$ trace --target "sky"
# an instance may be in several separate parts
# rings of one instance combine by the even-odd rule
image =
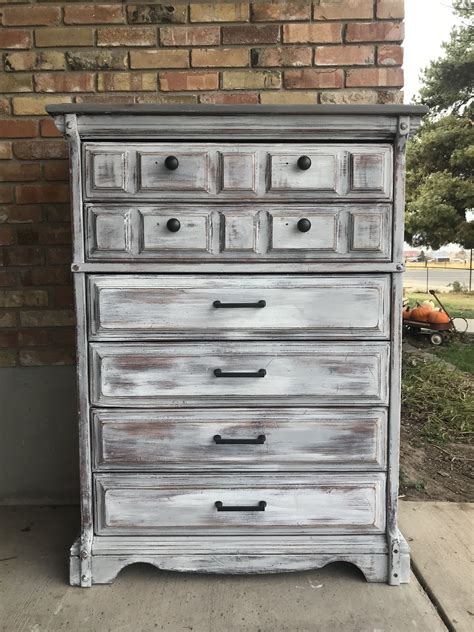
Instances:
[[[442,42],[448,40],[451,28],[457,23],[457,17],[453,15],[450,0],[405,0],[405,39],[404,43],[405,53],[404,69],[405,75],[405,103],[411,103],[416,95],[420,86],[419,77],[422,70],[433,60],[439,57],[443,52],[441,46]]]

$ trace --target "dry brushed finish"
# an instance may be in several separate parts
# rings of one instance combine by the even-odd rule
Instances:
[[[207,343],[146,345],[94,343],[90,344],[91,360],[91,401],[92,405],[127,407],[186,406],[273,405],[375,404],[386,405],[388,398],[389,343],[279,343],[250,343]],[[222,378],[214,374],[218,369],[224,372]],[[253,375],[248,377],[239,375],[243,373]]]
[[[389,319],[390,279],[388,275],[375,277],[321,276],[253,276],[245,278],[219,275],[175,277],[169,276],[93,276],[89,276],[89,319],[91,340],[115,340],[210,339],[300,339],[389,338]]]
[[[390,145],[311,144],[305,143],[289,145],[279,144],[266,145],[220,144],[196,142],[191,144],[165,143],[150,145],[127,143],[126,147],[108,142],[96,143],[85,143],[83,153],[86,173],[85,194],[87,199],[100,200],[132,197],[142,199],[159,198],[223,198],[254,199],[261,197],[276,199],[372,199],[389,200],[392,194],[392,149]],[[304,170],[297,161],[303,156],[309,158],[310,166]],[[167,158],[175,158],[175,162],[167,166]]]
[[[192,409],[188,411],[164,410],[139,411],[93,410],[92,425],[94,436],[94,463],[97,470],[133,470],[138,471],[155,470],[178,471],[235,469],[239,471],[254,470],[271,471],[314,470],[380,470],[385,467],[387,410],[383,409],[290,409],[261,408],[213,410]],[[241,443],[227,443],[234,440]]]
[[[216,573],[262,573],[319,568],[336,560],[355,563],[370,581],[405,583],[410,577],[409,549],[397,526],[400,383],[400,320],[403,260],[404,150],[408,134],[417,128],[423,109],[410,107],[158,107],[116,108],[90,105],[54,108],[56,120],[70,140],[79,360],[82,536],[70,548],[70,582],[78,586],[112,582],[125,565],[144,561],[162,569]]]
[[[287,204],[283,211],[279,205],[252,204],[241,206],[220,203],[216,205],[185,205],[174,202],[167,202],[157,206],[122,204],[118,206],[112,204],[86,205],[87,239],[87,258],[91,261],[194,261],[207,260],[234,263],[240,261],[280,261],[286,263],[293,261],[345,261],[349,263],[359,261],[391,261],[391,242],[389,228],[393,213],[389,204],[363,204],[340,206],[333,203],[319,204]],[[311,222],[301,230],[300,220]],[[169,229],[170,220],[175,223],[174,230]]]
[[[385,475],[380,473],[366,474],[305,474],[242,475],[238,477],[230,475],[116,475],[96,474],[95,481],[97,513],[96,518],[96,533],[101,534],[134,534],[143,535],[174,533],[191,533],[235,535],[241,533],[291,534],[332,533],[379,533],[385,528]],[[215,502],[222,502],[224,507],[247,507],[244,511],[218,511]],[[256,507],[262,501],[266,503],[265,511],[254,511],[248,508]]]

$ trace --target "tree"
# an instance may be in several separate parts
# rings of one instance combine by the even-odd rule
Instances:
[[[450,242],[460,243],[466,249],[474,248],[474,222],[470,221],[468,213],[474,207],[474,128],[472,120],[474,89],[474,16],[470,0],[454,0],[453,7],[458,16],[464,19],[464,23],[452,30],[450,41],[444,44],[444,55],[430,64],[423,74],[423,85],[420,91],[420,102],[429,106],[432,111],[408,146],[407,161],[407,188],[406,239],[415,246],[425,245],[436,249]]]

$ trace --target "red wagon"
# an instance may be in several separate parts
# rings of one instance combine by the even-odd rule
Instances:
[[[450,340],[453,335],[466,333],[468,325],[466,318],[459,317],[455,320],[463,320],[466,326],[464,330],[460,332],[449,313],[437,296],[434,290],[429,290],[429,292],[434,298],[449,318],[449,322],[443,323],[430,323],[426,321],[414,320],[408,318],[403,320],[403,324],[404,332],[419,335],[428,335],[430,339],[431,344],[438,346]]]

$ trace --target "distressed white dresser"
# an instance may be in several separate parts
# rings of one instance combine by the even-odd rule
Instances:
[[[406,582],[409,576],[409,550],[397,527],[397,502],[400,400],[400,329],[403,259],[404,149],[408,134],[418,127],[424,108],[411,106],[207,107],[55,105],[47,108],[70,143],[74,244],[73,266],[78,328],[79,415],[82,530],[70,556],[70,583],[83,586],[111,582],[125,565],[144,561],[163,569],[225,573],[262,573],[317,568],[336,560],[355,563],[369,581]]]

